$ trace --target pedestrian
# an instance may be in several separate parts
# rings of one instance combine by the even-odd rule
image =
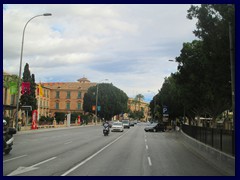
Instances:
[[[20,119],[19,118],[18,125],[18,131],[22,131],[21,130],[22,123]]]

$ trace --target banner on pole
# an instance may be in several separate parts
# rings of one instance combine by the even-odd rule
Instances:
[[[12,95],[17,94],[17,82],[10,82],[10,94]]]
[[[40,83],[38,86],[38,95],[41,97],[43,97],[44,94],[43,89]]]
[[[22,82],[22,88],[21,93],[23,94],[28,93],[26,94],[30,94],[30,82]]]

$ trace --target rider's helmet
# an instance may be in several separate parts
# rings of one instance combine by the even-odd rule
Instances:
[[[6,126],[7,125],[7,121],[3,119],[3,125]]]

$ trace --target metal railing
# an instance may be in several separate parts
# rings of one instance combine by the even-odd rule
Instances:
[[[182,128],[183,132],[195,139],[201,142],[211,146],[214,148],[219,150],[230,155],[235,156],[235,132],[232,130],[228,130],[212,128],[203,127],[184,125],[183,123]]]

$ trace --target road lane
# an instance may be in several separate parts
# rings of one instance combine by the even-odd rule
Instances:
[[[219,176],[226,175],[218,169],[209,164],[206,159],[201,158],[198,154],[190,150],[185,146],[181,142],[178,136],[179,132],[175,132],[168,132],[150,133],[146,132],[149,156],[151,157],[152,163],[151,174],[161,176]]]
[[[27,154],[27,157],[14,160],[14,162],[6,162],[3,167],[4,175],[10,174],[11,172],[15,170],[19,167],[28,167],[36,163],[41,161],[55,156],[57,157],[46,171],[45,173],[42,168],[37,171],[27,172],[29,173],[21,175],[60,175],[59,171],[64,171],[72,166],[77,163],[83,160],[87,157],[94,153],[108,143],[119,136],[117,134],[104,138],[102,132],[102,127],[98,126],[94,126],[92,127],[76,128],[71,130],[51,131],[39,133],[19,135],[14,138],[17,143],[15,143],[10,155],[4,156],[4,160],[11,158],[20,154]],[[70,138],[73,142],[66,145],[63,143],[68,142]],[[53,171],[50,169],[57,169]]]
[[[101,126],[96,126],[67,129],[37,133],[16,135],[14,145],[10,155],[3,155],[3,175],[5,176],[12,173],[19,176],[59,176],[63,175],[72,176],[183,176],[220,176],[224,174],[210,164],[204,159],[194,152],[190,151],[181,141],[177,133],[173,132],[148,133],[144,132],[144,126],[138,125],[129,129],[125,129],[123,133],[119,132],[111,132],[109,136],[103,136]]]
[[[148,174],[150,166],[149,167],[148,159],[145,146],[144,137],[144,133],[142,127],[138,126],[129,128],[127,134],[107,148],[97,156],[86,163],[85,164],[69,174],[69,176],[130,176],[151,175]],[[116,132],[117,135],[121,133]]]

